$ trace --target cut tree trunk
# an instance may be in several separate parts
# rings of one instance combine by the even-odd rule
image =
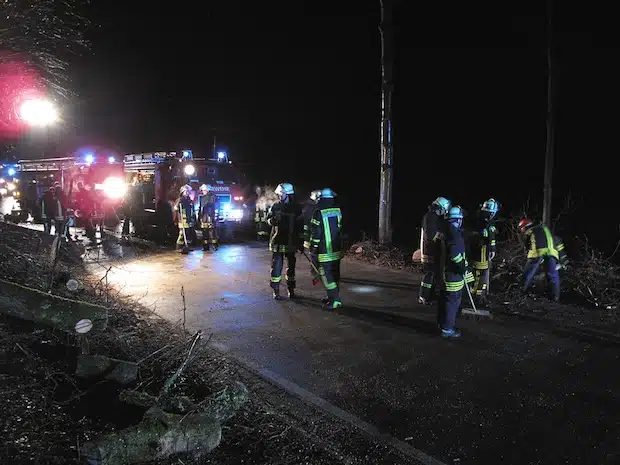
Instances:
[[[76,376],[83,378],[97,378],[115,381],[123,385],[131,384],[136,381],[138,373],[138,365],[135,363],[111,358],[99,355],[83,355],[78,356],[76,371]]]
[[[156,406],[147,411],[142,422],[135,426],[113,433],[108,434],[95,441],[85,444],[81,452],[89,465],[128,465],[164,459],[179,454],[188,454],[197,460],[218,446],[221,440],[221,426],[207,414],[180,415],[167,413]]]
[[[192,412],[206,414],[218,422],[222,423],[234,416],[239,409],[249,400],[249,393],[245,385],[240,382],[234,382],[215,395],[206,399],[198,404],[193,403],[187,396],[179,396],[165,397],[161,399],[144,392],[129,390],[122,390],[118,398],[123,402],[133,405],[146,408],[152,407],[157,405],[167,412],[173,413],[184,414],[188,412]]]
[[[101,332],[107,328],[108,312],[105,307],[52,295],[38,290],[0,279],[0,313],[50,326],[68,332],[75,332],[78,321],[85,319],[92,321],[92,332]]]

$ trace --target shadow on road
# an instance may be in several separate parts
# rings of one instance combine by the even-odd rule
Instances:
[[[366,322],[380,323],[391,326],[411,328],[418,332],[430,335],[436,336],[438,332],[437,326],[434,320],[430,320],[401,315],[393,312],[412,311],[391,307],[384,307],[385,312],[346,304],[341,308],[334,310],[322,309],[322,303],[318,300],[313,298],[298,296],[295,301],[309,307],[313,307],[328,312],[332,312]]]

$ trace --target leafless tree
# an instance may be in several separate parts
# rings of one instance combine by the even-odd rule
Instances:
[[[49,90],[64,98],[71,96],[68,62],[70,58],[88,50],[89,44],[84,34],[91,25],[83,13],[90,0],[0,0],[0,62],[20,60],[38,70]]]

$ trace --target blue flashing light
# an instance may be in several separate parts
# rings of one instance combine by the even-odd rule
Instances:
[[[218,152],[218,159],[224,159],[226,157],[226,153],[224,152]]]
[[[15,175],[16,173],[16,172],[15,168],[9,168],[8,171],[8,175],[11,176]]]
[[[94,162],[95,158],[93,154],[91,153],[89,153],[85,155],[84,159],[87,164],[90,164]]]
[[[223,203],[222,208],[225,211],[230,211],[231,209],[232,208],[230,203],[228,201],[227,203]]]
[[[108,159],[109,163],[113,163],[115,162],[115,158],[114,156],[110,156]]]

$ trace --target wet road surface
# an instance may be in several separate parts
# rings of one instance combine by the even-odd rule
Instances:
[[[442,340],[436,333],[434,310],[416,304],[419,278],[411,273],[383,269],[355,261],[344,260],[342,268],[342,296],[345,307],[334,312],[320,309],[320,300],[324,294],[320,286],[312,286],[307,260],[299,254],[297,267],[299,302],[272,300],[269,285],[270,255],[264,243],[224,246],[214,253],[195,251],[183,256],[172,252],[118,264],[110,270],[108,280],[173,322],[183,321],[182,285],[186,302],[185,320],[188,327],[213,332],[213,341],[233,354],[277,374],[446,464],[620,464],[620,378],[617,374],[620,347],[557,335],[536,324],[497,319],[490,321],[460,320],[463,338],[453,341]],[[102,273],[102,266],[93,266],[93,272]]]

